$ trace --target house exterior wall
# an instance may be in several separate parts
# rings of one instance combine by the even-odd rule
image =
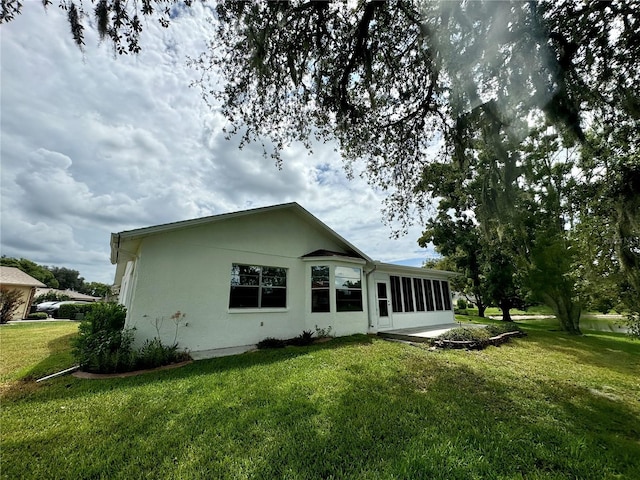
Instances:
[[[146,236],[141,240],[131,265],[126,288],[121,285],[121,301],[127,308],[127,328],[135,327],[135,337],[138,344],[159,334],[164,343],[170,344],[176,339],[180,347],[192,351],[199,351],[255,344],[266,337],[290,338],[301,334],[303,330],[314,330],[315,326],[332,326],[332,333],[340,335],[367,331],[367,312],[366,301],[362,312],[334,312],[328,316],[324,314],[311,314],[309,302],[309,263],[299,258],[312,251],[323,249],[342,251],[343,245],[312,223],[289,210],[276,210],[246,217],[240,217]],[[230,279],[233,264],[287,268],[287,308],[229,309]],[[178,327],[170,317],[178,311],[185,315]],[[362,293],[366,296],[366,285]]]
[[[32,297],[34,290],[35,292],[35,287],[20,285],[2,284],[7,288],[20,292],[20,301],[22,302],[14,314],[11,320],[18,320],[23,319],[27,317],[29,312]]]

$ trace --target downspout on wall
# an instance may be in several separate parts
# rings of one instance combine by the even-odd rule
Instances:
[[[377,266],[374,262],[372,270],[368,271],[368,273],[365,269],[365,277],[366,279],[368,296],[373,295],[377,295],[377,291],[369,282],[370,275],[376,271]],[[377,310],[371,308],[371,303],[369,303],[367,310],[368,315],[367,321],[368,319],[368,326],[367,330],[374,328],[374,325],[372,316]],[[371,302],[374,304],[375,306],[375,302]],[[368,297],[367,301],[370,299]]]

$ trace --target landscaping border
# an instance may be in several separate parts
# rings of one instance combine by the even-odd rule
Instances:
[[[462,349],[479,350],[491,345],[498,346],[508,341],[512,337],[522,337],[526,336],[526,333],[521,331],[513,331],[511,332],[506,332],[490,338],[486,340],[454,340],[436,339],[433,343],[434,346],[442,348]]]

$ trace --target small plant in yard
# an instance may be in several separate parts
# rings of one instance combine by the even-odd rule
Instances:
[[[150,369],[188,359],[188,354],[178,351],[178,345],[176,344],[169,346],[163,344],[158,337],[150,340],[146,340],[142,347],[137,351],[136,368],[143,369]]]
[[[24,302],[21,298],[21,292],[15,289],[11,289],[2,285],[0,288],[0,324],[4,324],[13,319],[13,317],[19,308]]]
[[[332,327],[330,326],[323,328],[318,327],[318,325],[315,325],[315,331],[317,338],[322,338],[331,337],[331,335]]]
[[[179,310],[169,317],[169,318],[173,323],[175,327],[174,332],[174,338],[171,346],[177,346],[177,340],[178,336],[179,328],[186,318],[186,314]],[[163,327],[165,320],[165,316],[156,317],[154,321],[154,325],[157,334],[156,338],[159,339],[161,338],[161,331]]]
[[[314,340],[313,337],[314,333],[312,331],[308,331],[304,330],[302,334],[287,341],[287,343],[291,345],[298,346],[306,346],[312,344]]]
[[[48,315],[44,312],[34,312],[36,313],[32,313],[27,316],[27,319],[34,320],[40,320],[47,319],[48,317]]]

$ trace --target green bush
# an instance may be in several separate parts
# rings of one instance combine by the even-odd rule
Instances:
[[[48,317],[48,315],[44,312],[36,312],[34,313],[30,313],[27,317],[27,319],[36,320],[47,319]]]
[[[314,332],[308,331],[303,331],[302,334],[287,341],[288,344],[296,346],[306,346],[312,344],[314,340],[313,337]]]
[[[50,291],[46,293],[41,295],[40,295],[33,300],[33,304],[37,305],[44,302],[51,301],[64,301],[71,300],[71,296],[57,292]]]
[[[461,298],[460,297],[457,301],[457,308],[461,310],[466,310],[468,305],[467,301],[465,299]]]
[[[136,354],[132,347],[133,341],[133,332],[129,330],[123,330],[126,316],[126,309],[122,306],[114,303],[92,304],[79,326],[79,333],[74,342],[74,356],[82,368],[87,371],[97,373],[111,373],[130,370],[136,364]]]
[[[113,373],[127,371],[134,369],[137,362],[137,355],[132,346],[133,342],[133,331],[128,329],[120,331],[111,331],[103,330],[82,338],[82,333],[76,344],[75,356],[82,369],[89,372],[98,373]]]
[[[60,306],[56,314],[55,313],[56,318],[59,318],[75,320],[82,320],[87,313],[97,304],[93,304],[64,304]]]
[[[178,345],[166,346],[162,344],[159,338],[147,340],[141,348],[137,350],[133,348],[134,335],[132,329],[124,329],[126,310],[123,306],[113,303],[99,303],[91,305],[79,327],[79,334],[74,343],[74,355],[83,370],[95,373],[112,373],[153,368],[189,358],[187,353],[178,351]]]
[[[480,342],[488,340],[490,336],[489,332],[484,328],[459,327],[449,330],[438,337],[439,339],[455,341],[480,341]]]

